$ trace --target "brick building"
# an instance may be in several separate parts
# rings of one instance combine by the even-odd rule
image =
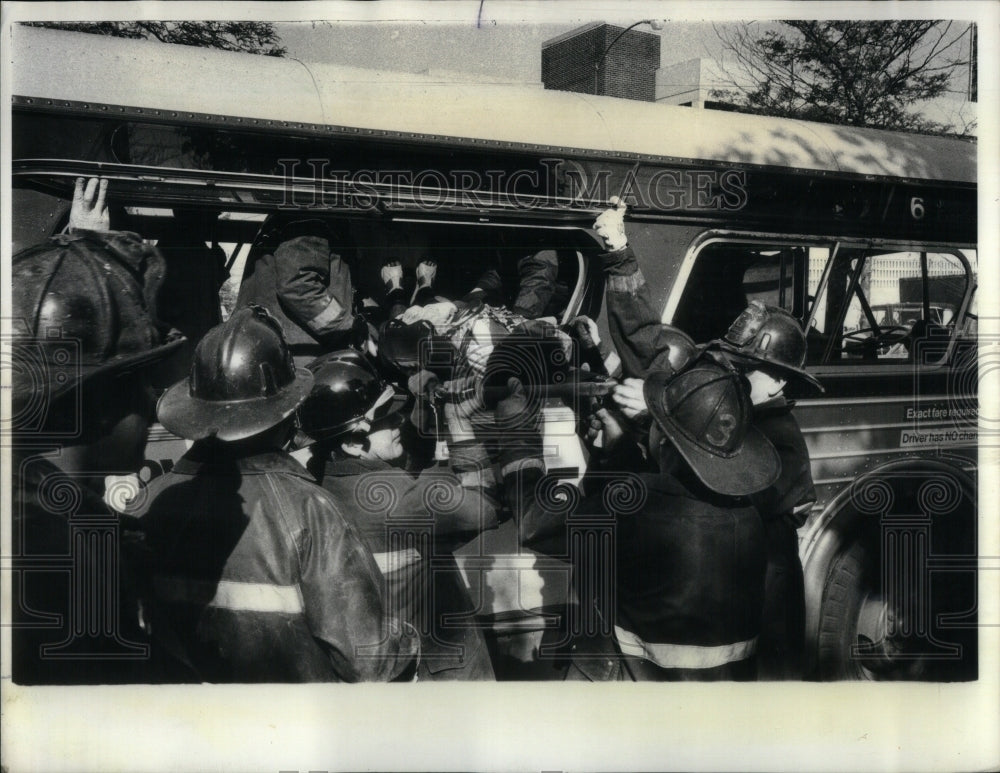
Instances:
[[[656,73],[660,65],[660,35],[633,29],[621,35],[625,28],[598,22],[574,30],[546,41],[542,45],[542,81],[546,89],[611,96],[653,102],[656,94]]]

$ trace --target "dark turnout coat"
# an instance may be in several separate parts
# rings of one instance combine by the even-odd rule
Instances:
[[[134,514],[141,518],[146,537],[151,590],[154,602],[153,638],[165,647],[175,650],[202,681],[230,682],[383,681],[395,678],[412,665],[418,653],[418,639],[387,614],[380,573],[373,557],[331,496],[314,483],[307,471],[287,453],[277,451],[236,458],[200,452],[196,445],[165,475],[152,481],[146,500]]]
[[[808,450],[800,428],[792,412],[794,404],[780,396],[754,407],[754,424],[768,439],[778,452],[781,463],[781,472],[777,481],[769,488],[755,495],[753,499],[764,520],[768,557],[763,625],[759,651],[760,676],[764,679],[800,678],[802,673],[805,629],[805,605],[803,572],[798,553],[798,540],[796,528],[804,522],[810,506],[816,499]]]
[[[149,681],[149,641],[141,628],[136,583],[130,558],[137,536],[129,527],[128,520],[113,513],[93,489],[94,476],[67,474],[43,456],[14,450],[13,459],[11,609],[12,678],[16,684],[99,684]]]
[[[640,659],[639,668],[649,678],[750,678],[733,667],[755,655],[761,620],[765,564],[764,529],[758,513],[747,499],[715,495],[701,487],[669,475],[640,475],[647,498],[641,512],[616,518],[616,572],[617,582],[615,638],[623,654]],[[661,674],[647,665],[675,671],[675,675]]]
[[[781,471],[776,483],[752,497],[764,519],[769,521],[785,516],[794,516],[816,500],[808,450],[800,428],[792,413],[795,404],[780,396],[753,407],[753,423],[767,438],[777,450],[781,464]]]
[[[418,679],[447,680],[489,680],[494,676],[485,641],[474,617],[475,607],[466,589],[452,551],[485,529],[497,526],[496,504],[481,492],[478,470],[455,471],[446,466],[433,466],[415,477],[382,461],[336,458],[327,460],[322,477],[322,486],[332,494],[374,555],[385,577],[385,595],[393,613],[419,630],[422,648]]]
[[[534,500],[536,487],[524,480],[520,489],[528,507],[518,507],[526,546],[565,557],[572,563],[581,623],[578,627],[572,665],[589,679],[690,680],[751,678],[761,623],[765,566],[764,528],[758,512],[746,498],[727,497],[709,492],[688,474],[619,473],[620,482],[632,491],[613,493],[614,477],[606,476],[602,494],[584,497],[571,513],[549,513]],[[638,511],[628,502],[642,502]]]

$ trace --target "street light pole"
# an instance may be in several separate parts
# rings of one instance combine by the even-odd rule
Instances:
[[[600,67],[604,62],[609,52],[618,41],[629,31],[640,25],[647,24],[655,31],[659,31],[663,29],[665,23],[661,20],[655,19],[645,19],[636,22],[621,31],[604,50],[594,66],[594,86],[593,93],[597,96],[599,83]]]

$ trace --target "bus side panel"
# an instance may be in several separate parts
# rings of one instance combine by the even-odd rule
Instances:
[[[806,604],[807,678],[846,679],[961,681],[977,678],[978,660],[975,632],[976,620],[977,426],[976,395],[954,395],[954,381],[939,373],[911,374],[906,380],[879,376],[874,372],[825,379],[826,396],[798,401],[795,412],[809,449],[818,502],[800,534],[800,554],[805,572]]]
[[[832,401],[826,400],[803,400],[796,403],[795,415],[807,441],[819,506],[825,506],[860,473],[874,468],[888,461],[911,455],[936,456],[946,452],[960,455],[968,459],[969,466],[974,465],[977,457],[975,423],[940,418],[921,420],[911,418],[922,413],[929,416],[941,410],[941,404],[947,402],[943,396],[900,396],[891,398]]]
[[[55,196],[36,191],[21,189],[15,189],[12,193],[12,248],[13,254],[44,241],[60,228],[69,211],[69,203]]]

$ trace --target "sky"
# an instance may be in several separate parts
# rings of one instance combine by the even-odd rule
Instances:
[[[537,83],[540,79],[541,43],[582,25],[600,21],[626,26],[646,18],[666,22],[661,34],[661,65],[665,66],[703,56],[720,62],[729,72],[735,70],[715,30],[751,18],[762,33],[769,25],[768,20],[787,18],[929,18],[976,18],[976,3],[942,0],[932,3],[865,2],[841,0],[836,3],[716,0],[700,0],[696,3],[677,0],[398,0],[347,2],[343,0],[318,0],[290,2],[195,2],[180,0],[172,2],[5,3],[5,11],[40,19],[172,18],[177,19],[255,19],[275,23],[289,56],[309,62],[330,62],[366,68],[421,72],[431,68],[484,77]]]
[[[307,61],[323,61],[356,66],[421,72],[429,68],[443,69],[501,79],[534,82],[540,81],[541,49],[543,42],[591,21],[605,20],[600,16],[563,22],[555,20],[477,24],[474,18],[466,22],[372,22],[368,23],[318,22],[283,23],[276,26],[289,55]],[[721,58],[723,50],[711,22],[671,22],[661,31],[661,64],[667,65],[697,57]],[[619,21],[626,26],[644,17],[640,16]],[[636,29],[648,32],[653,31],[645,25]]]
[[[433,4],[434,18],[416,13],[420,5],[395,3],[361,3],[347,7],[318,5],[326,20],[275,23],[288,56],[308,62],[328,62],[367,68],[422,72],[432,69],[501,81],[540,82],[542,43],[585,24],[603,20],[624,27],[643,19],[663,20],[661,36],[661,67],[700,57],[712,59],[738,81],[740,69],[720,39],[719,32],[734,28],[741,16],[759,15],[753,23],[759,36],[779,24],[768,21],[766,4],[728,6],[730,12],[720,14],[720,6],[688,4],[682,7],[671,3],[551,2],[544,4],[466,0]],[[960,127],[975,117],[976,107],[965,102],[965,74],[959,73],[952,85],[954,92],[919,107],[929,119]],[[943,14],[958,7],[941,4],[935,8]],[[776,10],[769,18],[781,18],[788,6]],[[835,5],[847,17],[846,3]],[[965,22],[956,22],[956,29],[965,27]],[[652,32],[645,24],[636,29]],[[698,18],[702,8],[707,18]],[[812,8],[832,5],[816,4]]]

